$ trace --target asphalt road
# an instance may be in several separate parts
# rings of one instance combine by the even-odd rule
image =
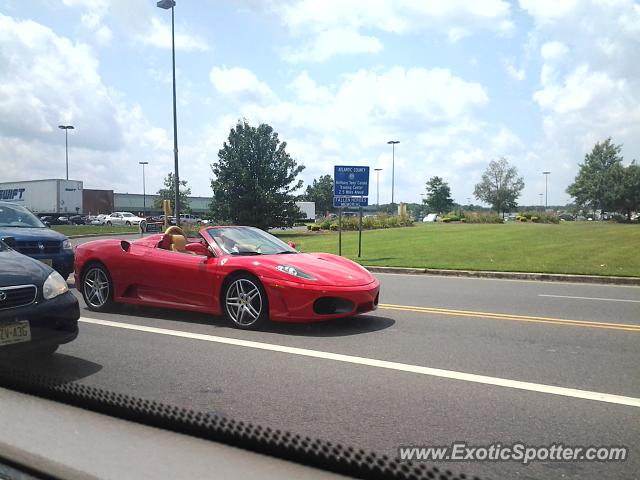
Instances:
[[[96,314],[83,307],[80,335],[74,343],[63,346],[46,367],[47,374],[120,392],[374,450],[395,457],[399,446],[415,445],[440,446],[463,440],[470,445],[511,444],[585,446],[624,445],[630,448],[628,460],[622,463],[572,462],[538,462],[525,466],[515,463],[473,462],[435,463],[443,468],[491,478],[545,479],[550,478],[640,478],[640,367],[640,288],[616,286],[381,274],[381,307],[374,313],[343,320],[307,325],[274,324],[261,332],[244,332],[229,328],[223,319],[200,314],[126,306],[111,314]]]

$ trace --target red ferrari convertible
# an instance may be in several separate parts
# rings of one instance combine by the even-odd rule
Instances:
[[[269,320],[287,322],[304,322],[347,317],[373,310],[378,306],[379,282],[363,267],[343,257],[325,253],[299,253],[294,247],[257,228],[221,226],[202,228],[198,238],[188,239],[180,228],[173,226],[163,234],[152,235],[133,241],[111,239],[88,242],[77,247],[74,268],[77,288],[81,291],[89,310],[106,311],[114,302],[199,311],[225,316],[236,328],[255,329]]]

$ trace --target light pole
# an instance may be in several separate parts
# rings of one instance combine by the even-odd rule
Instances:
[[[548,171],[542,171],[543,175],[545,175],[545,211],[548,207],[548,175],[552,172]]]
[[[66,168],[66,180],[70,179],[69,178],[68,156],[68,130],[73,129],[74,129],[74,125],[59,125],[59,128],[64,130],[65,132],[65,146]]]
[[[167,10],[167,9],[171,9],[172,32],[172,64],[173,86],[173,119],[174,141],[174,177],[175,199],[174,212],[176,225],[180,227],[179,196],[179,184],[180,186],[179,175],[178,148],[177,137],[177,125],[176,102],[176,85],[175,62],[175,44],[174,21],[174,8],[177,3],[173,0],[161,0],[157,2],[157,7]]]
[[[142,165],[143,183],[143,217],[146,218],[146,196],[145,175],[145,165],[148,165],[149,161],[140,161],[139,164]]]
[[[539,194],[540,198],[540,206],[542,209],[542,203],[543,195],[545,194],[541,193]]]
[[[375,168],[374,170],[376,173],[377,191],[377,200],[376,204],[379,209],[379,172],[382,171],[382,168]]]
[[[391,140],[386,143],[392,145],[392,191],[391,204],[394,205],[394,182],[395,160],[395,145],[401,143],[397,140]]]

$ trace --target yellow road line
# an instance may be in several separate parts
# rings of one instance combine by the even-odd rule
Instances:
[[[549,317],[543,317],[496,313],[460,310],[426,307],[421,307],[387,304],[380,304],[378,308],[382,309],[423,313],[440,315],[457,316],[498,320],[517,321],[579,327],[629,331],[640,332],[640,325],[577,320],[573,320]]]

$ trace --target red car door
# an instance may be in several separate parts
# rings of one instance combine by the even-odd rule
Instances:
[[[143,261],[144,269],[140,276],[144,279],[139,284],[139,298],[147,302],[169,307],[182,308],[195,307],[200,310],[204,308],[216,310],[219,285],[217,274],[217,259],[209,256],[187,254],[175,252],[159,248],[153,248],[148,251]]]

